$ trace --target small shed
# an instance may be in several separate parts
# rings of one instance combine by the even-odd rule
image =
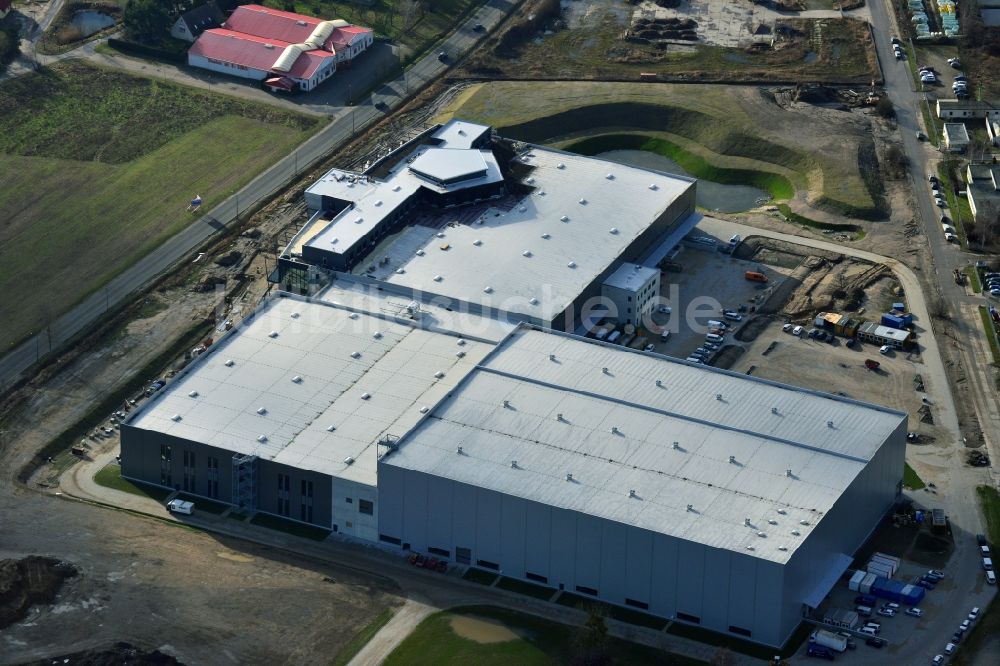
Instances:
[[[221,11],[214,1],[210,1],[181,15],[173,25],[170,33],[172,37],[193,43],[206,30],[219,27],[225,20]],[[0,0],[1,4],[6,0]]]

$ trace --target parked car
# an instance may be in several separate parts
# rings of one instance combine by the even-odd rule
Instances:
[[[792,334],[796,336],[801,336],[803,330],[803,326],[795,326],[792,330]]]
[[[881,638],[872,636],[865,641],[867,645],[875,648],[880,649],[886,645],[887,641]]]
[[[473,31],[478,32],[484,32],[486,29],[484,25],[480,23],[478,23],[473,27]]]
[[[826,659],[832,661],[835,659],[833,652],[827,647],[810,642],[807,649],[807,655],[809,656]]]
[[[944,663],[944,656],[940,654],[937,654],[932,660],[932,666],[942,666],[940,665]]]
[[[922,617],[923,613],[922,609],[917,607],[914,607],[906,609],[905,614],[915,617]]]
[[[963,632],[955,632],[952,637],[951,642],[955,643],[956,644],[960,643],[963,636]]]
[[[877,611],[877,614],[883,617],[894,617],[897,612],[889,608],[882,608]]]
[[[879,352],[884,355],[886,355],[890,353],[892,349],[889,345],[884,345],[880,347]]]
[[[448,54],[444,51],[440,51],[442,52],[439,52],[437,57],[440,62],[446,62],[448,59]]]
[[[782,329],[784,332],[788,332],[792,331],[793,327],[792,323],[787,323],[783,325]]]
[[[897,45],[901,44],[901,42],[899,38],[895,36],[894,35],[891,39],[891,43]]]
[[[849,338],[846,342],[846,346],[849,348],[853,348],[857,345],[857,341],[853,338]]]
[[[921,131],[917,131],[916,130],[915,135],[918,141],[926,141],[927,137],[925,133]]]
[[[973,620],[977,619],[980,613],[980,608],[978,607],[973,607],[970,611],[969,616],[969,620]]]
[[[970,628],[971,624],[972,623],[968,620],[963,620],[963,621],[960,626],[964,631],[966,631]]]
[[[925,575],[942,579],[945,577],[945,573],[940,570],[935,570],[933,569],[928,571]]]
[[[662,306],[658,307],[658,312],[662,314],[671,314],[672,310],[672,308],[668,306]]]
[[[933,590],[936,586],[934,583],[923,580],[919,580],[912,584],[928,590]]]
[[[955,652],[956,646],[954,643],[947,643],[944,649],[944,653],[947,655],[951,655]]]
[[[900,606],[898,603],[892,602],[888,602],[884,604],[883,608],[888,608],[894,610],[899,610]]]

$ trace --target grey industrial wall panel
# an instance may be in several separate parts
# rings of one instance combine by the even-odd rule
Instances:
[[[267,460],[257,459],[257,510],[277,515],[301,522],[305,522],[332,529],[332,480],[330,476],[316,472],[297,468]],[[289,479],[289,511],[287,515],[282,514],[278,505],[278,474],[288,475]],[[313,482],[313,496],[312,500],[313,514],[311,521],[303,519],[301,512],[303,502],[302,481]]]
[[[452,552],[455,545],[451,543],[452,537],[452,512],[455,505],[453,499],[453,484],[441,483],[432,477],[428,483],[427,494],[428,500],[427,543],[431,546]]]
[[[700,626],[726,634],[732,625],[751,631],[750,640],[776,646],[782,642],[783,566],[744,554],[718,549],[579,513],[553,507],[417,472],[384,465],[380,467],[380,530],[409,542],[415,550],[425,552],[428,546],[470,548],[473,566],[480,560],[497,565],[507,577],[526,578],[527,573],[546,578],[548,586],[575,592],[578,586],[597,590],[601,599],[623,606],[627,599],[649,604],[648,612],[670,618],[684,612],[699,619]],[[437,525],[432,532],[436,543],[426,541],[428,522],[449,523],[438,519],[450,513],[440,505],[449,494],[437,487],[452,486],[450,533],[446,546]],[[427,484],[434,488],[434,512],[409,509],[421,506]],[[800,608],[795,604],[789,609],[796,625]]]

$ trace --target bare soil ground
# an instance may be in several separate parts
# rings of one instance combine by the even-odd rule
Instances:
[[[51,603],[65,579],[75,576],[77,572],[72,565],[50,558],[31,556],[18,560],[9,559],[0,561],[0,630],[24,618],[32,605]]]
[[[60,663],[78,666],[183,666],[182,662],[171,656],[163,653],[158,650],[144,651],[126,642],[119,642],[110,648],[99,650],[89,650],[51,657],[27,663],[23,666],[49,666]]]

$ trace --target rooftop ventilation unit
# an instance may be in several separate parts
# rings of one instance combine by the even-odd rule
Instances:
[[[308,24],[303,20],[297,20],[296,23],[297,25],[301,26],[305,26]]]
[[[358,313],[351,313],[349,316],[350,319],[355,320],[359,318],[359,317]]]
[[[721,401],[723,400],[723,396],[721,393],[717,393],[715,397],[715,398],[717,401]]]
[[[751,526],[751,520],[748,516],[746,519],[745,517],[744,525],[747,526]]]
[[[565,164],[563,163],[558,163],[557,166],[558,169],[565,169]]]
[[[440,371],[438,371],[434,373],[434,377],[438,379],[440,379],[444,377],[445,376],[444,372]]]
[[[563,413],[557,413],[556,418],[557,421],[563,421],[564,419]]]
[[[542,239],[550,239],[551,237],[549,233],[543,233],[541,236]]]
[[[292,382],[295,383],[301,383],[303,380],[301,376],[296,375],[292,378]]]
[[[199,395],[197,391],[195,390],[193,390],[188,393],[189,397],[194,398],[198,396]]]
[[[681,448],[679,442],[675,441],[672,443],[672,447],[674,450],[678,450]]]
[[[437,238],[444,238],[445,236],[445,234],[443,232],[439,232],[436,234]]]
[[[803,519],[804,520],[800,520],[800,525],[806,526],[810,525],[808,521]]]
[[[510,467],[513,469],[517,469],[518,467],[518,465],[517,460],[512,460],[510,463]]]
[[[556,355],[554,354],[549,354],[549,360],[555,362],[556,360]]]
[[[462,358],[466,355],[465,352],[460,350],[461,351],[456,352],[456,357],[458,358]]]
[[[329,432],[333,432],[336,430],[336,426],[331,424],[332,425],[327,426],[326,430]]]
[[[462,455],[464,454],[464,450],[462,446],[457,446],[456,449],[456,454],[458,455]]]
[[[657,379],[655,382],[655,384],[658,388],[663,386],[662,381],[662,380]]]
[[[693,512],[694,510],[694,508],[692,504],[687,504],[686,507],[686,511],[689,512]]]
[[[772,407],[771,409],[771,413],[777,415],[778,413],[778,408],[776,407]]]
[[[255,411],[260,415],[264,415],[267,413],[267,409],[264,407],[260,407]]]
[[[586,205],[587,204],[587,200],[585,198],[581,198],[578,202],[582,205]]]
[[[572,260],[567,263],[567,267],[572,268],[570,269],[576,268],[577,265],[576,262]]]
[[[425,255],[425,251],[421,249],[419,249],[415,252],[416,256],[423,256]]]
[[[180,421],[182,417],[178,414],[174,414],[171,418],[171,420],[176,421],[174,422]]]
[[[605,176],[607,180],[612,180],[614,179],[614,175],[611,173],[609,173]]]
[[[429,410],[428,406],[422,406],[419,411],[423,414],[426,414]]]
[[[610,374],[609,368],[607,367],[603,367],[602,369],[602,373],[608,375],[606,374]]]
[[[292,317],[290,318],[296,319],[300,316],[298,312],[292,312],[290,316]]]
[[[780,551],[786,551],[789,549],[785,546],[779,546],[778,549]]]
[[[834,428],[834,423],[832,420],[828,420],[827,423],[827,427],[830,428]]]
[[[795,536],[799,536],[800,535],[800,531],[798,530],[793,530],[792,529],[791,534]]]
[[[456,343],[459,346],[464,346],[466,343],[465,339],[459,338]]]
[[[360,352],[356,351],[355,351],[350,354],[350,355],[352,358],[357,359],[361,357],[361,356]]]
[[[563,222],[567,222],[569,221],[569,217],[565,215],[564,215],[560,217],[560,220]]]
[[[279,335],[278,331],[273,330],[267,335],[271,338],[275,338]]]
[[[781,515],[786,515],[787,513],[786,509],[780,508],[778,510],[777,508],[777,513]]]
[[[227,367],[232,367],[235,363],[233,359],[227,359],[224,364]]]
[[[349,466],[353,464],[355,461],[353,457],[349,456],[343,460],[344,464]]]
[[[637,496],[636,492],[634,489],[630,489],[628,495],[631,498],[636,498]]]
[[[746,550],[750,551],[754,551],[755,549],[756,548],[752,545],[747,545],[746,548]]]
[[[654,191],[658,189],[658,186],[654,183],[649,185],[649,189]]]
[[[525,182],[528,184],[533,184],[535,181],[536,180],[532,177],[528,177]]]
[[[381,206],[383,202],[381,200],[377,200],[373,203],[376,207],[380,207]]]
[[[776,525],[778,524],[776,520],[772,519],[768,519],[768,524],[772,525]]]
[[[264,46],[264,48],[269,49],[274,49],[274,45],[273,44],[265,43]]]
[[[475,246],[480,246],[482,245],[482,241],[479,239],[475,239],[472,244]]]
[[[533,297],[530,300],[529,298],[529,303],[532,305],[537,305],[539,304],[539,300],[537,298]]]
[[[367,392],[363,392],[365,393],[362,393],[361,398],[363,400],[369,400],[371,396],[371,394]]]
[[[616,426],[612,426],[610,430],[611,433],[614,434],[619,434],[619,430]]]
[[[266,435],[261,434],[256,438],[258,442],[263,443],[268,441],[268,439]]]
[[[383,336],[382,332],[376,331],[373,334],[373,338],[377,340],[381,339]]]
[[[786,469],[786,477],[790,477],[789,478],[793,477],[793,473],[791,469]]]
[[[532,256],[532,252],[529,250],[525,250],[522,252],[522,256],[529,258]]]
[[[337,238],[332,238],[330,241],[331,246],[332,245],[336,245],[337,244],[339,239]]]
[[[573,477],[572,473],[567,473],[565,476],[565,480],[569,482],[571,482],[573,481]]]
[[[761,531],[758,531],[757,534],[758,537],[762,538],[766,538],[766,533]]]
[[[363,222],[363,217],[358,216],[355,220],[354,219],[355,224],[362,224]]]
[[[401,190],[401,186],[399,185],[395,185],[392,189],[393,192],[397,192]]]
[[[735,464],[737,461],[736,462],[736,458],[734,455],[730,455],[729,457],[729,461],[731,464]]]
[[[524,206],[520,206],[519,209],[520,212],[526,212],[526,207]],[[540,192],[540,194],[544,195],[544,192]]]
[[[508,399],[507,401],[506,399],[502,401],[502,405],[504,408],[508,408],[510,407],[510,403]]]
[[[616,235],[620,232],[619,231],[617,227],[612,227],[609,231],[612,235]]]
[[[485,291],[483,292],[488,294],[493,292],[494,291],[492,287],[491,286],[487,286],[482,290]]]

